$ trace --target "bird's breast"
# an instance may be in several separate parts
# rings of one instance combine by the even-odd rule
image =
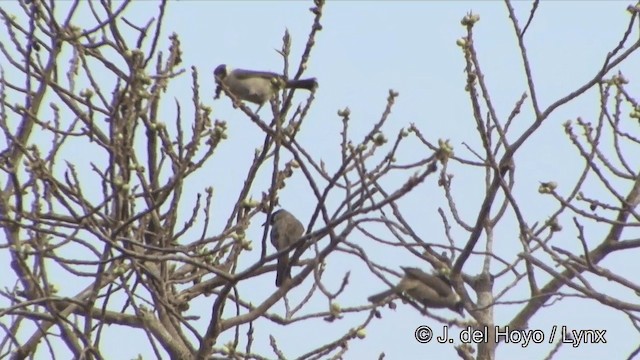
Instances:
[[[252,102],[258,104],[262,104],[271,99],[274,93],[273,86],[270,80],[262,78],[252,78],[240,79],[233,76],[229,76],[224,80],[227,86],[235,96],[243,100]]]

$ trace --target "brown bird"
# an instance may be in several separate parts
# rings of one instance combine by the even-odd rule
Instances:
[[[435,275],[428,274],[417,268],[411,267],[402,267],[405,274],[399,283],[393,288],[371,296],[367,299],[373,303],[378,303],[393,295],[403,294],[407,296],[429,308],[447,308],[457,312],[464,317],[464,307],[462,302],[459,297],[452,288],[450,281],[447,277],[441,274]]]
[[[271,242],[278,252],[286,248],[301,238],[305,229],[302,223],[290,213],[284,209],[280,209],[273,213],[270,220],[271,228]],[[277,269],[277,274],[275,284],[278,288],[282,285],[284,281],[291,278],[291,270],[289,264],[289,251],[278,256]]]

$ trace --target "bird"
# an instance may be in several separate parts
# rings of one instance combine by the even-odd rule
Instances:
[[[432,275],[414,267],[402,267],[405,274],[399,283],[394,287],[390,289],[371,296],[367,299],[373,303],[379,303],[391,296],[396,295],[403,294],[429,308],[447,308],[458,313],[464,317],[464,307],[462,302],[452,287],[450,280],[443,274]]]
[[[214,76],[218,85],[216,92],[216,98],[218,98],[221,90],[220,83],[224,83],[230,92],[239,99],[251,102],[259,105],[258,112],[264,103],[272,99],[282,88],[303,89],[311,91],[315,90],[318,86],[317,78],[313,78],[294,80],[288,80],[282,75],[271,72],[237,69],[232,69],[225,64],[220,64],[214,71]]]
[[[301,238],[305,229],[302,223],[294,216],[289,212],[283,209],[279,209],[272,214],[270,219],[271,229],[271,242],[277,251],[283,250]],[[284,281],[291,278],[291,270],[289,264],[289,254],[286,252],[278,256],[277,265],[277,269],[275,285],[280,288]]]

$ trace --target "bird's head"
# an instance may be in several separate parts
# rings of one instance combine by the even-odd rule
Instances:
[[[217,66],[215,70],[214,71],[214,75],[216,78],[223,79],[227,76],[229,72],[229,68],[224,64],[220,64],[222,65]]]
[[[267,224],[268,221],[270,225],[272,225],[281,217],[288,212],[285,211],[287,210],[281,209],[274,211],[271,215],[270,219],[269,219],[262,224],[263,226]]]

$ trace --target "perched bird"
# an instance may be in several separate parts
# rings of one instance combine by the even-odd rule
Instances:
[[[279,251],[286,248],[301,238],[305,230],[303,224],[289,212],[283,209],[281,209],[274,212],[271,216],[270,222],[271,226],[271,242],[278,252]],[[277,274],[275,284],[279,288],[285,280],[291,278],[289,263],[289,255],[287,251],[278,257],[277,266]]]
[[[449,280],[445,275],[440,274],[436,275],[428,274],[417,268],[411,267],[402,267],[405,274],[399,283],[393,288],[371,296],[367,299],[373,303],[378,303],[393,295],[402,294],[407,296],[429,308],[446,308],[455,311],[464,316],[464,308],[461,300],[453,289]]]
[[[237,69],[232,70],[229,66],[221,63],[214,71],[214,76],[217,83],[223,82],[230,92],[239,99],[255,103],[259,105],[258,111],[266,101],[271,100],[282,88],[304,89],[312,91],[318,86],[317,80],[314,78],[295,80],[288,80],[283,76],[275,73],[249,70]],[[215,94],[217,99],[222,89],[219,84]]]

